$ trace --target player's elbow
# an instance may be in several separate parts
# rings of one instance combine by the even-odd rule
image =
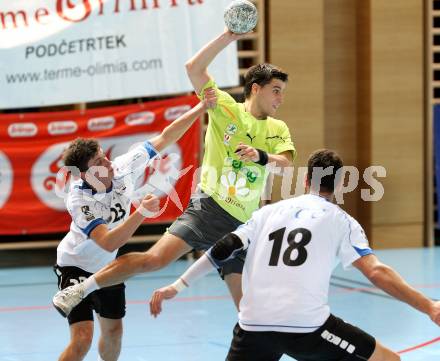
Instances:
[[[282,176],[290,169],[293,167],[293,162],[289,161],[288,159],[282,158],[276,162],[276,167],[271,171],[273,171],[275,175]]]
[[[108,252],[110,252],[110,253],[115,251],[119,248],[112,245],[106,244],[101,247]]]
[[[288,168],[293,167],[293,161],[290,159],[286,158],[284,163],[283,166],[284,168]]]
[[[103,237],[97,238],[94,239],[97,244],[103,249],[108,252],[113,252],[119,248],[114,244],[114,243],[111,238],[112,237],[104,236]]]
[[[189,76],[195,73],[194,69],[194,67],[195,69],[194,64],[192,60],[188,60],[185,64],[185,68],[188,75]]]
[[[118,247],[107,246],[109,247],[103,249],[105,249],[105,250],[111,253],[119,249],[118,248]]]
[[[207,73],[207,69],[202,67],[191,59],[191,60],[187,61],[185,65],[186,71],[189,78],[193,83],[195,82],[199,82],[201,78],[208,77]]]
[[[290,152],[284,155],[285,164],[284,167],[293,167],[294,161],[295,156],[291,153]]]
[[[288,168],[293,167],[293,159],[292,155],[288,152],[283,153],[275,155],[269,155],[269,163],[274,162],[276,162],[277,166],[282,168],[284,169]]]
[[[390,268],[384,264],[380,263],[378,263],[369,269],[364,273],[367,278],[375,285],[381,285],[384,280],[386,279],[389,272]]]

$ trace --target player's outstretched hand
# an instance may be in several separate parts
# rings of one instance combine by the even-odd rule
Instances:
[[[148,213],[155,213],[159,212],[160,208],[160,201],[158,197],[152,194],[147,194],[143,199],[141,203],[142,208],[144,208],[147,212]]]
[[[163,300],[171,299],[175,297],[176,296],[178,292],[177,291],[174,287],[170,285],[154,291],[149,303],[150,305],[150,314],[154,317],[156,317],[161,313],[162,309],[162,304]]]
[[[204,90],[203,99],[203,104],[206,110],[207,109],[212,109],[216,107],[217,105],[217,95],[215,89],[211,88],[208,88]]]
[[[435,301],[429,313],[431,320],[439,326],[440,326],[440,301]]]
[[[232,31],[231,31],[226,27],[224,31],[224,34],[229,37],[231,41],[237,41],[243,39],[245,39],[248,35],[253,33],[255,31],[250,31],[246,33],[240,34],[233,33]]]
[[[259,159],[259,155],[258,151],[254,148],[248,145],[244,144],[240,142],[235,151],[240,160],[245,161],[250,161],[257,162]]]

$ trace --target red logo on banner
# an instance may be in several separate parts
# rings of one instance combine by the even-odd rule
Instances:
[[[82,0],[83,11],[80,12],[81,16],[73,18],[70,14],[68,15],[69,12],[76,14],[78,14],[78,8],[75,4],[71,4],[70,0],[66,0],[66,7],[63,6],[63,0],[56,0],[56,9],[59,16],[63,19],[67,21],[74,22],[79,22],[84,20],[90,16],[92,9],[92,7],[89,0]]]
[[[62,166],[60,163],[62,159],[62,154],[60,154],[49,166],[49,171],[55,175],[49,176],[43,181],[43,185],[45,189],[49,191],[53,190],[56,183],[56,175],[61,168]],[[66,183],[68,179],[68,177],[67,176]]]
[[[164,116],[164,109],[197,104],[197,97],[182,97],[170,100],[116,107],[88,110],[84,112],[76,111],[26,114],[26,122],[22,122],[21,116],[0,115],[0,142],[4,153],[0,152],[0,228],[3,234],[46,233],[68,231],[71,219],[65,208],[64,198],[68,195],[64,184],[70,182],[69,174],[63,173],[62,152],[75,137],[98,138],[102,147],[111,159],[123,154],[135,145],[159,134],[169,123]],[[161,197],[163,214],[146,222],[171,222],[180,215],[189,200],[195,170],[198,166],[199,136],[200,126],[197,121],[179,142],[168,147],[138,181],[136,194],[140,199],[148,193],[153,193]],[[48,129],[48,133],[38,132],[37,125],[43,129]],[[59,121],[59,119],[71,119],[71,121]],[[129,123],[137,126],[127,127]],[[74,129],[75,133],[67,134]]]

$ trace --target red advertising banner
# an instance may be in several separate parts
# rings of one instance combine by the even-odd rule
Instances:
[[[96,137],[110,160],[129,150],[136,143],[141,142],[158,134],[171,122],[199,102],[195,96],[189,96],[160,101],[123,106],[119,106],[80,111],[15,114],[0,115],[0,234],[34,234],[68,231],[71,219],[64,206],[63,191],[57,184],[57,173],[63,166],[61,159],[63,151],[72,140],[78,137]],[[153,192],[161,198],[162,213],[158,217],[145,221],[149,223],[173,221],[181,213],[188,202],[193,184],[193,176],[198,164],[198,155],[200,143],[200,123],[198,120],[177,143],[170,146],[161,153],[161,158],[154,161],[152,166],[146,170],[144,178],[139,181],[145,194]],[[155,184],[155,188],[148,185]]]

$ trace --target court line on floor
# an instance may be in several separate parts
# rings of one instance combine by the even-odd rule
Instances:
[[[56,280],[54,276],[54,281],[49,281],[29,283],[20,283],[4,284],[0,284],[0,288],[6,288],[38,286],[45,286],[56,285]],[[160,275],[138,276],[131,278],[125,282],[142,281],[149,280],[170,279],[174,279],[178,278],[181,274],[177,275]],[[349,290],[378,289],[370,283],[359,281],[341,277],[333,276],[330,278],[351,283],[357,284],[365,287],[360,288],[352,287],[345,287]],[[440,288],[440,283],[438,284],[412,284],[413,287],[422,289],[429,288]],[[217,273],[210,273],[204,277],[218,277]],[[342,284],[340,288],[343,288]]]
[[[344,291],[347,292],[358,292],[366,294],[384,298],[397,301],[395,298],[383,293],[376,292],[377,289],[373,287],[363,288],[359,288],[351,287],[333,282],[331,280],[330,285],[340,288]]]
[[[169,302],[190,302],[199,301],[222,300],[231,299],[231,295],[220,295],[216,296],[204,296],[182,297],[167,301]],[[12,307],[6,307],[0,308],[0,313],[5,312],[35,311],[36,310],[48,310],[53,308],[52,304],[45,306],[34,306]],[[440,337],[438,337],[433,339],[397,352],[397,353],[401,354],[410,352],[431,345],[440,341]],[[145,300],[132,300],[127,302],[127,304],[148,304],[149,302]],[[378,293],[374,295],[379,295]]]
[[[203,296],[185,297],[181,297],[171,300],[166,302],[190,302],[201,301],[222,300],[231,299],[231,295],[220,295],[216,296]],[[52,305],[44,305],[40,306],[26,306],[4,307],[0,307],[0,313],[16,312],[29,311],[34,311],[54,309]],[[131,300],[126,302],[128,304],[147,304],[150,302],[147,300]]]
[[[427,346],[431,345],[440,341],[440,337],[438,337],[420,344],[403,350],[396,352],[399,354],[401,354],[413,351]]]
[[[182,346],[193,345],[201,345],[207,343],[204,341],[188,341],[186,342],[180,342],[162,343],[139,345],[124,345],[122,349],[140,349],[156,347]],[[1,360],[4,360],[3,357],[26,356],[31,355],[59,355],[59,352],[49,351],[44,351],[38,352],[35,351],[31,352],[17,352],[4,354],[0,353]],[[94,352],[98,352],[98,347],[92,347],[89,349],[89,353]],[[18,359],[13,359],[16,360]]]
[[[358,292],[397,301],[396,299],[386,294],[374,292],[374,288],[357,288],[351,287],[333,282],[329,283],[335,287],[341,288],[341,292]],[[50,305],[43,305],[41,306],[24,306],[4,307],[0,307],[0,313],[12,312],[29,311],[45,310],[50,309],[54,306]],[[224,295],[220,296],[209,296],[187,297],[182,297],[170,301],[174,302],[187,302],[209,300],[213,300],[228,299],[232,297],[229,295]],[[127,304],[138,304],[149,303],[145,300],[135,300],[133,301],[128,301]],[[334,291],[329,294],[339,293]],[[169,276],[169,278],[175,278],[175,276]]]
[[[348,278],[338,276],[334,275],[332,275],[331,278],[336,280],[343,281],[356,284],[367,287],[374,287],[372,284],[372,283],[355,280]]]
[[[56,285],[57,283],[55,275],[53,281],[49,281],[29,283],[18,283],[4,284],[0,284],[0,288],[5,288],[12,287],[10,288],[19,287],[42,286]],[[180,275],[166,275],[136,276],[131,278],[125,282],[142,281],[148,280],[171,279],[176,279],[181,276]],[[212,273],[205,276],[206,277],[219,277],[217,273]]]
[[[170,346],[189,345],[203,344],[205,342],[184,342],[182,343],[158,344],[136,345],[125,345],[123,349],[130,349],[141,348]],[[438,337],[415,346],[410,347],[400,351],[397,351],[398,354],[408,353],[431,345],[440,341],[440,337]],[[21,356],[33,354],[32,355],[38,354],[43,355],[41,354],[46,354],[50,355],[55,354],[52,350],[48,352],[16,353],[10,353],[2,355],[2,357]],[[229,346],[219,342],[211,341],[207,343],[223,348],[228,348]],[[91,351],[97,351],[97,348],[93,347],[92,346]]]
[[[346,290],[345,292],[359,292],[374,295],[385,298],[396,300],[395,298],[390,296],[379,289],[370,283],[364,282],[342,277],[332,276],[331,279],[334,279],[363,286],[366,287],[351,287],[336,283],[331,281],[330,284],[337,287],[341,288]],[[439,288],[440,284],[424,284],[420,285],[414,284],[416,285],[411,285],[415,288],[419,288],[423,289],[428,288]],[[439,300],[435,298],[431,299],[435,301]],[[344,291],[339,291],[339,293]]]
[[[355,280],[348,278],[333,275],[331,278],[336,280],[356,284],[367,287],[368,288],[373,288],[377,289],[372,283]],[[435,283],[431,284],[412,284],[413,287],[426,288],[440,288],[440,283]]]

